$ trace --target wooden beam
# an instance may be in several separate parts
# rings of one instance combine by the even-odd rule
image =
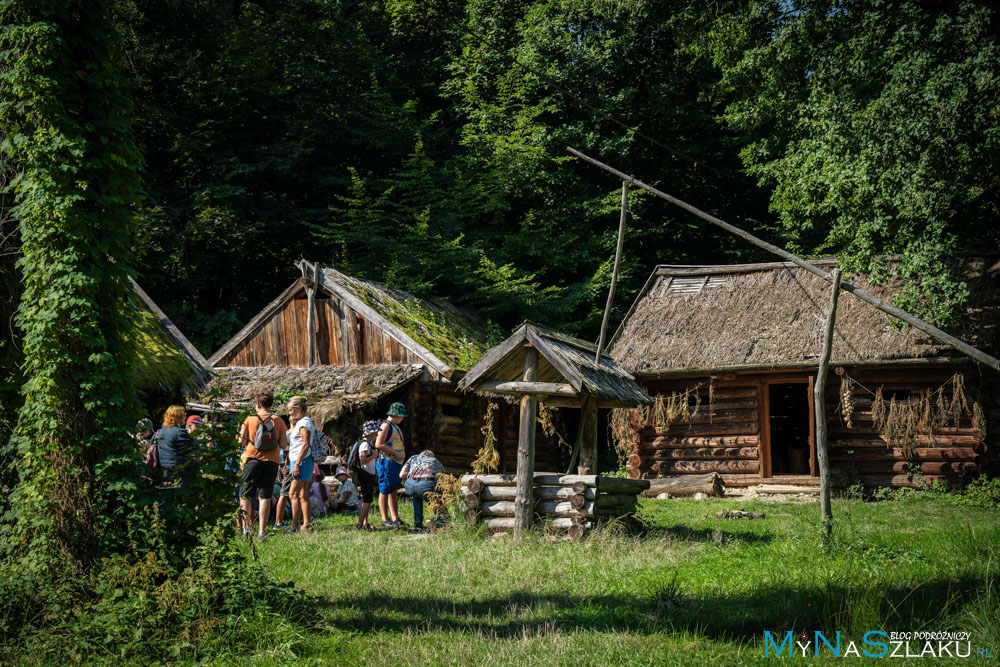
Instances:
[[[600,364],[601,358],[604,348],[607,325],[614,298],[622,251],[625,225],[627,214],[627,206],[629,181],[622,181],[620,216],[615,258],[608,296],[602,321],[595,359],[596,363]]]
[[[515,523],[515,535],[521,535],[528,530],[532,524],[534,511],[532,493],[534,482],[534,468],[537,398],[532,394],[525,394],[520,401],[520,421],[516,476]],[[534,348],[525,348],[523,382],[534,382],[537,374],[538,362],[538,351]]]
[[[887,303],[849,283],[843,282],[840,287],[856,297],[895,318],[905,322],[930,335],[939,341],[960,351],[964,354],[995,370],[1000,371],[1000,360],[954,337],[940,329],[909,313]],[[720,219],[638,180],[632,180],[636,185],[661,198],[680,207],[705,220],[720,227],[753,244],[785,259],[828,282],[833,282],[833,276],[821,268]],[[570,153],[623,179],[633,178],[622,172],[585,155],[572,148],[566,148]]]
[[[570,384],[579,391],[584,390],[584,377],[573,367],[566,363],[564,359],[555,351],[551,349],[545,341],[541,334],[537,333],[528,325],[526,335],[529,342],[540,351],[554,368],[561,373]]]
[[[832,531],[832,513],[830,495],[830,470],[827,446],[827,433],[828,429],[825,405],[825,390],[828,374],[840,287],[841,271],[838,267],[833,270],[833,283],[831,291],[830,304],[825,326],[822,352],[814,389],[816,452],[817,465],[819,470],[820,488],[821,532],[824,538],[829,537]]]
[[[582,408],[580,423],[580,433],[577,439],[580,445],[579,454],[579,463],[577,467],[577,473],[581,475],[597,474],[597,402],[594,397],[588,395],[585,399]]]
[[[816,362],[804,361],[784,364],[756,364],[710,367],[689,367],[681,369],[649,369],[636,373],[637,377],[643,381],[693,376],[716,375],[731,372],[743,374],[761,372],[785,372],[816,368]],[[949,366],[967,364],[973,361],[965,357],[929,357],[921,358],[877,360],[853,360],[832,359],[830,365],[834,367],[855,368],[890,368],[916,366],[921,367]]]
[[[562,383],[530,382],[518,381],[514,382],[496,381],[484,381],[477,384],[474,389],[498,393],[523,394],[529,393],[546,395],[567,396],[573,397],[579,394],[572,385]]]
[[[211,367],[219,366],[221,362],[228,361],[228,357],[238,345],[258,331],[270,318],[274,314],[286,304],[299,290],[303,289],[303,283],[302,279],[297,279],[294,283],[269,304],[259,313],[242,329],[236,334],[207,360]]]

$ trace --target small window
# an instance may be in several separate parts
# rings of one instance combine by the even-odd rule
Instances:
[[[461,406],[442,403],[439,403],[440,410],[442,415],[446,416],[457,417],[461,417]]]

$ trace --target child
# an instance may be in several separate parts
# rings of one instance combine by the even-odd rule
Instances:
[[[381,424],[379,420],[369,420],[364,423],[362,430],[362,442],[359,447],[359,458],[360,468],[358,472],[358,479],[360,487],[360,501],[357,529],[371,531],[372,527],[367,520],[374,497],[375,489],[377,485],[376,464],[377,453],[374,446]]]
[[[386,420],[381,425],[375,444],[379,457],[376,464],[379,492],[379,506],[384,528],[401,528],[402,524],[398,515],[398,499],[396,493],[401,484],[399,475],[405,456],[405,449],[402,432],[400,425],[406,416],[405,406],[398,401],[389,406]]]
[[[331,500],[329,506],[332,511],[352,511],[357,509],[357,500],[358,496],[357,489],[353,482],[349,478],[349,470],[345,467],[341,466],[336,469],[335,476],[341,483],[335,498]]]

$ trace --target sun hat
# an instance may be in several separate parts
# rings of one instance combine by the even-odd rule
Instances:
[[[202,420],[199,415],[190,415],[186,421],[186,425],[190,425],[194,423],[200,424]]]
[[[373,433],[378,433],[382,423],[378,420],[369,420],[364,423],[362,429],[362,437],[365,437]]]
[[[145,430],[153,431],[153,425],[152,421],[148,418],[142,418],[137,422],[136,429],[137,432],[141,432]]]
[[[350,472],[346,467],[342,466],[337,466],[334,476],[337,477],[342,474],[350,476]]]
[[[403,417],[407,416],[405,407],[402,403],[398,402],[393,402],[390,406],[387,413],[390,416],[396,416]]]

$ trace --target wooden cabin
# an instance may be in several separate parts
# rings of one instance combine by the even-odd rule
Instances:
[[[405,404],[410,417],[403,422],[408,453],[430,447],[449,469],[469,470],[482,443],[488,400],[456,390],[457,380],[482,357],[488,346],[479,317],[446,301],[424,298],[303,261],[297,263],[302,275],[208,360],[219,376],[211,386],[220,401],[247,402],[259,390],[267,387],[305,394],[318,409],[319,421],[335,447],[349,446],[358,435],[362,420],[383,416],[389,404],[397,400]],[[517,407],[500,400],[491,420],[501,450],[501,471],[516,466]],[[555,467],[559,456],[555,441],[540,435],[540,457]],[[308,327],[310,299],[313,304],[312,333]],[[309,367],[310,336],[312,340],[314,363]]]
[[[822,327],[829,301],[830,284],[789,263],[710,266],[660,266],[655,269],[612,340],[611,354],[658,402],[650,409],[629,412],[631,454],[628,467],[631,478],[647,478],[717,471],[731,487],[775,483],[818,484],[812,394],[823,337]],[[976,364],[914,328],[900,329],[888,316],[845,292],[837,313],[829,378],[825,390],[831,468],[835,484],[914,486],[937,480],[963,480],[996,471],[1000,444],[1000,396],[997,373]],[[955,269],[968,285],[972,299],[963,319],[947,329],[960,339],[996,355],[1000,309],[1000,257],[968,257]],[[844,276],[846,280],[886,301],[902,288],[898,281],[876,286],[863,277]],[[832,269],[833,259],[814,262]]]

